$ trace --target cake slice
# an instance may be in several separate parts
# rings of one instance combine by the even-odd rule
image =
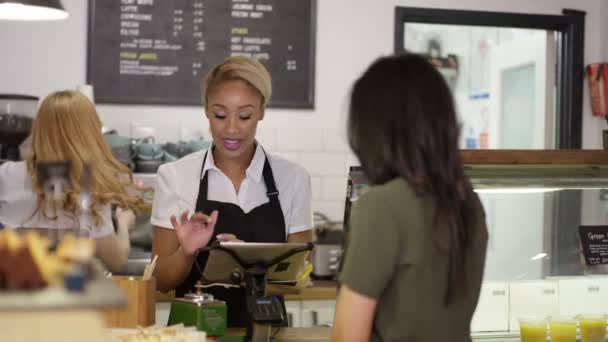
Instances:
[[[62,285],[62,274],[65,267],[62,261],[54,254],[49,253],[49,249],[50,241],[46,238],[40,236],[40,235],[33,232],[28,232],[25,236],[26,244],[30,253],[39,272],[47,285]]]
[[[92,239],[82,238],[77,238],[70,234],[66,234],[57,246],[56,252],[56,256],[67,262],[75,262],[83,264],[89,263],[93,257],[95,249],[95,244]]]

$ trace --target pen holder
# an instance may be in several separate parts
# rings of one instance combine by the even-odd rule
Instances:
[[[155,298],[156,286],[154,277],[144,281],[142,277],[132,276],[112,276],[112,279],[121,290],[127,299],[127,308],[104,310],[104,316],[109,327],[126,327],[133,328],[139,326],[149,326],[155,324],[156,308]]]

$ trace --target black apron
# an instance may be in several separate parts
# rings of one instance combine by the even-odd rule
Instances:
[[[208,184],[208,175],[206,171],[199,184],[199,191],[195,211],[209,215],[214,209],[219,211],[219,217],[215,227],[214,235],[209,244],[214,243],[216,235],[224,233],[234,234],[237,238],[246,242],[273,242],[282,243],[287,241],[284,216],[278,198],[278,192],[268,159],[266,155],[263,170],[263,179],[266,186],[269,202],[263,204],[246,213],[236,204],[207,200]],[[250,320],[246,305],[245,289],[241,288],[223,288],[218,286],[205,289],[205,292],[213,294],[216,299],[226,301],[228,311],[227,323],[229,327],[249,327]],[[194,264],[188,276],[176,290],[176,297],[182,297],[185,293],[193,292],[195,283],[202,278],[199,270]],[[204,270],[209,252],[200,252],[197,257],[198,265]],[[202,170],[204,170],[207,154],[205,154]]]

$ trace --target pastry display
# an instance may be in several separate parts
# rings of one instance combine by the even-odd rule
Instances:
[[[81,238],[77,238],[70,234],[65,235],[56,249],[56,255],[66,261],[76,262],[81,263],[87,263],[93,258],[95,247],[94,241],[91,239]]]
[[[88,264],[92,259],[94,251],[94,244],[92,240],[76,238],[68,234],[60,241],[55,251],[50,250],[50,240],[34,232],[28,232],[21,236],[13,229],[1,229],[0,234],[0,289],[14,290],[19,289],[36,289],[51,286],[59,286],[63,284],[64,275],[72,270],[77,265]]]

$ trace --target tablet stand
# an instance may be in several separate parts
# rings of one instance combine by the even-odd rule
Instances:
[[[208,247],[207,250],[220,250],[231,256],[242,268],[244,272],[235,272],[230,275],[234,282],[241,283],[244,281],[245,285],[247,309],[253,322],[252,327],[247,327],[247,337],[256,342],[270,341],[270,330],[271,326],[285,326],[287,322],[284,303],[276,297],[266,295],[267,277],[267,272],[271,267],[296,254],[313,250],[313,244],[309,243],[304,246],[298,246],[283,253],[270,261],[263,261],[247,262],[240,257],[237,252],[229,247],[218,244]]]

